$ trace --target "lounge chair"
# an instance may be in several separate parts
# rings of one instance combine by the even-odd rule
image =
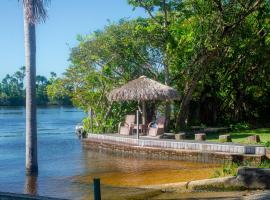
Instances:
[[[164,134],[165,118],[166,117],[162,117],[160,118],[156,121],[156,127],[152,127],[152,126],[155,122],[153,122],[149,123],[148,128],[148,135],[151,136],[156,136]]]
[[[135,122],[135,115],[126,115],[125,121],[124,123],[120,122],[118,128],[118,133],[124,135],[130,135],[132,134]]]

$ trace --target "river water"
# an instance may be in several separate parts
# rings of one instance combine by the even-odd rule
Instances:
[[[112,199],[113,194],[117,196],[116,199],[121,199],[117,195],[121,195],[129,190],[132,192],[138,192],[134,187],[143,185],[167,183],[209,178],[217,166],[208,164],[163,160],[149,160],[142,158],[119,157],[109,154],[83,149],[79,140],[74,133],[74,126],[81,121],[85,114],[77,109],[68,107],[46,107],[38,109],[38,147],[39,177],[25,177],[25,109],[22,107],[0,107],[0,192],[13,192],[71,199],[91,199],[92,193],[92,180],[95,176],[101,178],[102,186],[102,196]]]

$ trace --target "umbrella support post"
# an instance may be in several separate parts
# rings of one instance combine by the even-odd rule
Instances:
[[[136,111],[137,122],[136,127],[137,125],[137,134],[138,146],[139,144],[139,110]]]
[[[146,129],[145,131],[146,125],[146,102],[144,101],[142,101],[142,131],[144,135],[145,133]]]

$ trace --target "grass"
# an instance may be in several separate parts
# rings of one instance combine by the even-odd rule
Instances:
[[[228,176],[235,176],[237,175],[237,171],[240,166],[239,164],[235,163],[230,163],[228,164],[224,164],[222,167],[215,170],[214,173],[211,178],[225,177]]]
[[[232,138],[232,142],[246,144],[250,144],[247,139],[248,136],[255,135],[259,135],[261,142],[260,144],[264,144],[265,146],[270,147],[270,128],[259,128],[257,129],[251,129],[243,130],[239,130],[223,133],[218,133],[212,132],[214,133],[207,133],[207,141],[218,142],[219,140],[219,135],[226,134],[230,134]]]
[[[255,166],[251,163],[245,162],[247,163],[242,164],[236,163],[229,163],[225,164],[220,168],[214,171],[214,173],[212,177],[211,178],[223,177],[230,176],[236,176],[239,167],[249,167],[266,168],[270,168],[270,160],[266,159],[268,160],[265,160],[258,165]]]

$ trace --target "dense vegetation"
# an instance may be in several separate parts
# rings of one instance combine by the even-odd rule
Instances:
[[[72,98],[73,104],[87,111],[91,108],[94,113],[94,128],[95,132],[115,130],[119,121],[123,120],[123,116],[136,110],[137,102],[110,103],[106,97],[110,90],[142,75],[160,81],[177,89],[182,97],[180,101],[171,103],[165,102],[152,102],[147,104],[149,113],[156,108],[170,119],[170,129],[177,130],[192,125],[198,124],[215,125],[242,122],[253,123],[262,123],[269,122],[270,103],[270,3],[266,0],[207,0],[128,0],[134,8],[141,7],[149,14],[149,18],[140,18],[132,20],[122,20],[118,23],[109,24],[104,29],[85,36],[78,37],[79,45],[72,49],[70,57],[71,65],[61,79],[57,79],[48,89],[51,98],[68,95]],[[88,124],[87,118],[84,123]]]
[[[21,106],[25,105],[25,86],[24,82],[25,76],[25,67],[21,67],[19,71],[16,72],[12,75],[7,74],[0,83],[0,106]],[[49,79],[43,76],[37,75],[36,78],[36,86],[37,104],[40,105],[56,104],[57,105],[69,105],[71,104],[70,100],[68,96],[64,96],[51,98],[47,93],[47,87],[49,87],[53,82],[57,80],[57,75],[53,72],[51,72],[51,75]]]

